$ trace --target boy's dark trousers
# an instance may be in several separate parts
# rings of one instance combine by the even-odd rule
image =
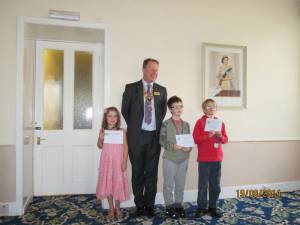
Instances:
[[[207,189],[209,189],[209,207],[212,208],[216,208],[219,195],[221,191],[220,183],[221,173],[221,162],[199,162],[198,165],[198,197],[197,199],[198,209],[207,209]]]

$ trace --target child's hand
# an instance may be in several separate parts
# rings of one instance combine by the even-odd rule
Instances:
[[[185,152],[191,152],[192,148],[193,147],[184,147],[182,150]]]
[[[123,173],[124,172],[127,170],[127,161],[123,161],[122,164],[121,168]]]
[[[99,133],[99,138],[100,140],[104,140],[104,130],[102,127]]]
[[[211,137],[215,135],[217,133],[214,131],[209,131],[209,137]]]
[[[215,136],[221,138],[222,136],[222,135],[221,131],[216,131],[215,134]]]
[[[174,144],[174,148],[177,150],[182,150],[183,148],[183,147],[176,144]]]
[[[104,129],[102,128],[99,133],[98,142],[97,140],[97,145],[99,149],[102,149],[104,140]]]

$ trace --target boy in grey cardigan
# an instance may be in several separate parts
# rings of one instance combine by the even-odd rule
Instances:
[[[183,196],[185,183],[187,170],[188,166],[189,154],[192,148],[188,148],[176,145],[176,134],[190,134],[190,129],[189,124],[181,119],[181,115],[183,110],[183,104],[181,99],[176,96],[172,96],[168,101],[168,107],[172,115],[171,118],[163,122],[160,132],[160,142],[161,146],[165,149],[163,156],[163,176],[164,180],[163,185],[163,194],[166,207],[166,215],[172,218],[185,217],[186,215],[184,209],[182,205],[183,201]],[[173,195],[173,189],[174,191],[174,198]]]

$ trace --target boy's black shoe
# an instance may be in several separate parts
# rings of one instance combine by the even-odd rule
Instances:
[[[209,214],[214,218],[221,218],[223,215],[221,211],[216,208],[210,208],[209,206],[208,210]]]
[[[186,216],[186,213],[183,207],[176,207],[175,209],[175,213],[176,213],[178,217],[183,218],[187,217]]]
[[[198,208],[195,214],[195,217],[201,217],[207,214],[208,213],[207,209],[202,209]]]
[[[139,217],[144,215],[145,211],[144,207],[136,207],[136,216]]]
[[[147,207],[145,208],[146,216],[148,216],[149,218],[154,217],[155,214],[154,207]]]
[[[174,219],[178,218],[173,207],[167,207],[165,211],[166,218],[167,217]]]

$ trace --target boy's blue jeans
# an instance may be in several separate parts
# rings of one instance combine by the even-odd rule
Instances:
[[[198,165],[198,196],[197,201],[198,209],[206,209],[207,207],[207,191],[209,188],[209,207],[212,208],[216,208],[219,195],[221,191],[220,183],[221,175],[221,162],[199,162]]]

